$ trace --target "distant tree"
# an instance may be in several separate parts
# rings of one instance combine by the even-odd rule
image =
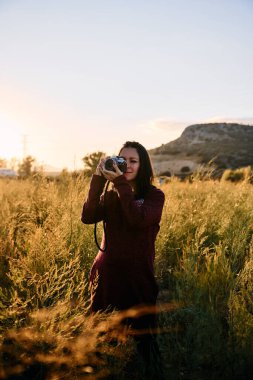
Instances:
[[[32,168],[35,161],[35,160],[32,156],[28,156],[23,159],[23,161],[19,164],[18,169],[18,175],[22,178],[26,178],[30,177],[33,173]]]
[[[0,158],[0,168],[6,168],[7,167],[7,163],[6,159]]]
[[[82,160],[84,163],[85,168],[84,169],[84,173],[86,176],[90,176],[94,173],[99,162],[101,158],[101,157],[105,156],[105,153],[100,151],[98,151],[87,155],[82,158]]]
[[[159,174],[160,176],[171,177],[171,172],[169,171],[165,171],[163,172],[162,172]]]
[[[247,166],[249,167],[245,167],[234,169],[236,170],[228,169],[227,169],[223,172],[221,180],[225,181],[237,182],[241,182],[243,181],[247,183],[253,183],[253,170],[251,166]]]
[[[187,173],[190,172],[190,168],[188,166],[184,166],[181,168],[181,172],[183,173]]]

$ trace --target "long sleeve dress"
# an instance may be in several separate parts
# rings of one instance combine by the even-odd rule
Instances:
[[[136,199],[131,187],[123,175],[117,177],[113,182],[114,186],[113,190],[108,191],[105,196],[101,196],[106,182],[103,176],[93,175],[87,199],[83,206],[81,221],[86,224],[92,224],[104,220],[107,245],[105,252],[99,251],[92,266],[90,279],[94,292],[92,299],[92,311],[100,311],[114,308],[122,310],[138,305],[155,305],[158,292],[158,288],[154,274],[155,242],[159,227],[164,201],[164,193],[159,189],[151,185],[144,199]],[[103,250],[105,238],[102,243]]]

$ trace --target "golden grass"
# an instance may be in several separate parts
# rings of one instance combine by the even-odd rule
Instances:
[[[90,268],[97,251],[93,236],[93,226],[84,226],[80,220],[82,205],[88,191],[88,181],[81,177],[74,179],[66,175],[58,181],[53,182],[39,176],[30,180],[0,180],[0,323],[1,345],[3,352],[1,363],[2,372],[0,378],[8,378],[12,372],[22,373],[34,367],[42,371],[45,379],[73,378],[78,379],[84,376],[89,379],[104,378],[113,373],[122,379],[128,375],[123,370],[135,351],[130,332],[122,329],[122,320],[126,317],[116,313],[109,316],[103,314],[93,315],[89,314],[89,294],[87,283]],[[225,181],[201,181],[195,178],[191,184],[173,179],[161,187],[167,196],[156,247],[157,252],[155,264],[157,279],[160,286],[159,307],[160,334],[158,339],[169,377],[172,368],[185,369],[193,372],[200,368],[224,372],[224,379],[232,370],[238,375],[244,376],[252,371],[253,343],[253,306],[252,302],[253,278],[252,238],[253,228],[253,186],[245,181],[237,184]],[[230,363],[239,362],[235,369]]]

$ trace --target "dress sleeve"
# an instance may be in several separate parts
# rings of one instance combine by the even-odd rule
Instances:
[[[132,191],[131,187],[123,175],[118,177],[113,181],[116,189],[118,193],[122,209],[127,219],[129,224],[138,228],[144,228],[150,225],[156,224],[160,222],[165,197],[163,192],[159,189],[155,187],[152,188],[142,203],[135,200],[133,191]]]
[[[93,175],[91,181],[87,199],[84,203],[82,211],[81,220],[84,224],[92,224],[100,221],[103,220],[104,216],[104,208],[103,201],[101,195],[103,191],[104,186],[106,182],[105,178],[101,176],[97,175]]]

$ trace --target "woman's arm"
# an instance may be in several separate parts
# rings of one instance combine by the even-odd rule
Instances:
[[[103,202],[101,199],[101,195],[105,186],[106,180],[103,176],[96,174],[92,176],[89,190],[87,199],[84,203],[81,217],[81,221],[86,224],[92,224],[100,221],[104,219],[104,209]]]
[[[150,191],[147,195],[143,203],[136,201],[131,187],[123,175],[119,176],[113,180],[114,185],[118,193],[123,211],[130,225],[142,228],[146,227],[150,225],[159,223],[161,218],[164,201],[165,197],[163,192],[159,189],[152,187]]]

